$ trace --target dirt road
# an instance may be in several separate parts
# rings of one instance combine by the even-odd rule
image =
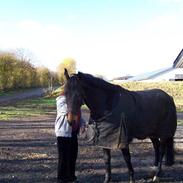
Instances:
[[[57,165],[57,155],[56,142],[54,132],[54,125],[55,115],[42,116],[33,118],[10,121],[0,121],[0,183],[56,183]],[[102,183],[104,174],[104,167],[102,155],[102,149],[88,144],[84,140],[80,139],[79,142],[79,152],[77,164],[77,173],[79,183]],[[151,167],[153,163],[153,152],[152,145],[147,141],[135,141],[131,146],[132,161],[135,171],[136,183],[149,182],[148,178],[151,173]],[[179,126],[177,131],[175,140],[176,142],[176,164],[172,167],[163,167],[164,171],[161,182],[172,182],[179,183],[183,182],[183,126]],[[125,164],[120,151],[112,151],[112,182],[126,183],[128,179],[126,164]]]

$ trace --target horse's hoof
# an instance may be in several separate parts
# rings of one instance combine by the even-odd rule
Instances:
[[[135,183],[135,181],[133,177],[129,179],[129,183]]]
[[[106,179],[102,182],[105,183],[109,183],[111,181]]]
[[[109,183],[109,181],[108,180],[104,180],[104,182],[102,183]]]
[[[109,176],[105,176],[105,178],[103,182],[104,183],[109,183],[111,179],[111,177]]]
[[[130,180],[129,183],[135,183],[135,181],[134,180]]]
[[[154,178],[154,176],[158,170],[159,169],[155,166],[151,166],[149,169],[149,170],[147,174],[147,178],[151,178],[151,181],[153,176]]]
[[[160,182],[160,178],[158,176],[154,176],[153,178],[153,182],[156,183]]]

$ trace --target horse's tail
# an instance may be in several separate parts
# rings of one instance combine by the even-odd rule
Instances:
[[[168,118],[169,122],[169,124],[168,124],[172,131],[172,137],[170,137],[167,139],[165,155],[165,164],[168,166],[170,166],[174,164],[175,159],[174,154],[175,154],[174,149],[174,137],[173,137],[175,133],[177,126],[177,116],[176,107],[174,101],[172,97],[170,97],[169,113],[167,114],[169,114]]]
[[[170,138],[168,138],[167,141],[166,147],[166,151],[165,156],[166,154],[165,159],[165,164],[168,166],[172,166],[173,165],[175,160],[174,155],[174,138],[172,137]]]

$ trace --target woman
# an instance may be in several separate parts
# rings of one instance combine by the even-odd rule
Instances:
[[[73,182],[77,179],[75,175],[75,171],[76,161],[78,153],[78,141],[77,136],[79,132],[80,127],[81,127],[83,131],[85,125],[84,121],[81,117],[81,113],[78,114],[78,120],[73,123],[74,124],[69,124],[67,120],[67,109],[66,98],[63,93],[60,96],[56,98],[57,108],[57,116],[55,122],[55,133],[57,138],[58,156],[58,167],[57,178],[59,183],[62,183]]]

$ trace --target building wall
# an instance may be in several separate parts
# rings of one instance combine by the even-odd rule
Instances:
[[[182,76],[183,76],[183,68],[176,68],[172,69],[172,70],[168,72],[158,76],[149,80],[150,81],[166,81],[175,80],[176,79],[176,75],[179,76],[177,75]]]

